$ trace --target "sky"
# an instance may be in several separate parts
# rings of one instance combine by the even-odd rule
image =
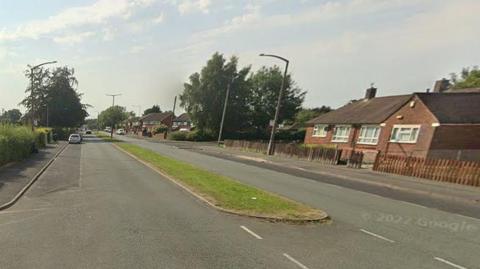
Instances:
[[[17,104],[23,99],[28,81],[23,74],[27,66],[54,60],[58,61],[57,65],[73,67],[79,83],[78,89],[83,95],[82,101],[93,106],[88,110],[92,117],[112,104],[107,94],[121,93],[115,103],[137,112],[158,103],[163,110],[172,110],[174,96],[180,94],[190,74],[200,71],[212,54],[218,51],[227,57],[238,56],[240,66],[251,66],[254,71],[262,66],[283,65],[278,60],[257,56],[261,53],[278,54],[290,60],[289,70],[298,86],[307,91],[304,107],[331,106],[338,107],[353,99],[363,98],[365,89],[373,82],[378,89],[377,96],[403,94],[432,88],[435,80],[448,77],[451,72],[459,72],[461,68],[480,64],[480,15],[480,0],[262,0],[53,0],[0,0],[0,109],[24,108]]]

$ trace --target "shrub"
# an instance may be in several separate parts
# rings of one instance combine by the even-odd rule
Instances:
[[[177,132],[172,132],[168,134],[168,139],[172,140],[183,141],[187,140],[187,132],[183,132],[175,131]]]
[[[52,131],[53,131],[53,136],[54,140],[68,140],[69,135],[77,132],[75,128],[56,127],[54,127]]]
[[[163,133],[167,131],[168,131],[168,127],[166,125],[162,124],[160,126],[155,129],[155,133]]]
[[[29,127],[8,125],[0,125],[0,165],[13,161],[17,161],[23,159],[27,157],[31,154],[34,149],[34,144],[36,139],[34,134]]]
[[[215,140],[215,135],[211,134],[213,133],[203,131],[195,130],[187,133],[187,135],[186,139],[189,141],[210,141]]]

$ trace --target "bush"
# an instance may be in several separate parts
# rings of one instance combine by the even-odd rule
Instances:
[[[196,130],[195,131],[185,132],[176,131],[169,134],[168,139],[172,140],[185,141],[210,141],[215,140],[215,136],[211,133],[207,132],[203,132]]]
[[[34,144],[36,140],[36,137],[29,127],[8,125],[0,125],[0,165],[2,165],[12,161],[16,161],[21,160],[29,156],[33,152],[34,148]]]
[[[183,132],[175,131],[177,132],[172,132],[168,134],[168,139],[171,140],[183,141],[187,140],[187,132]]]
[[[157,134],[159,133],[163,133],[167,131],[168,131],[168,127],[166,125],[162,124],[160,126],[156,128],[154,132]]]

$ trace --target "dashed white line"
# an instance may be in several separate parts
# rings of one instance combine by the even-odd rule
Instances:
[[[289,260],[294,263],[299,267],[303,269],[309,269],[309,268],[298,261],[286,253],[283,253],[283,256],[287,258]]]
[[[263,239],[263,238],[252,231],[246,227],[244,226],[240,226],[241,228],[253,236],[257,239]]]
[[[385,237],[363,229],[361,229],[359,230],[365,233],[380,239],[387,241],[391,243],[392,243],[396,242],[392,240]]]
[[[434,259],[441,262],[449,265],[456,268],[461,269],[467,269],[467,268],[456,264],[442,258],[438,257],[434,257]]]

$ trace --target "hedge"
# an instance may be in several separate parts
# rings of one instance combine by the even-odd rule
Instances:
[[[12,161],[16,161],[21,160],[29,156],[34,150],[34,144],[36,140],[36,136],[29,127],[16,126],[10,125],[0,125],[0,165],[2,165]]]

